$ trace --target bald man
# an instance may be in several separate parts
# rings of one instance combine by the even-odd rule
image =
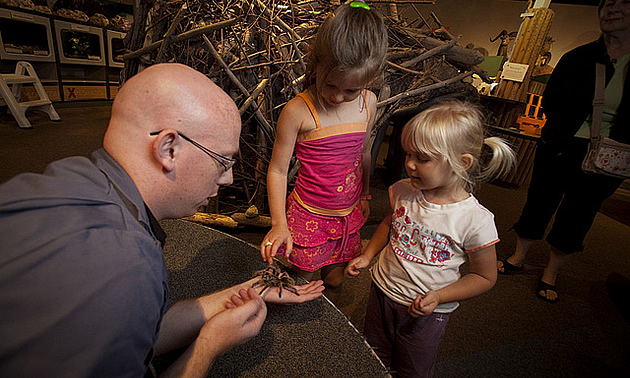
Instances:
[[[153,356],[188,346],[186,350],[164,374],[171,376],[204,376],[217,356],[258,334],[266,315],[266,302],[298,303],[318,298],[323,290],[321,281],[298,287],[299,296],[285,292],[280,300],[276,289],[262,298],[251,287],[252,281],[196,299],[173,303],[168,298],[167,273],[162,253],[165,234],[157,221],[191,215],[217,193],[219,186],[232,184],[232,156],[237,152],[240,130],[240,115],[231,98],[204,75],[184,65],[160,64],[146,69],[129,80],[120,90],[112,106],[112,112],[102,149],[93,153],[92,158],[72,157],[53,162],[43,174],[22,173],[0,186],[0,239],[3,245],[0,255],[0,376],[58,377],[141,377],[150,372],[149,366]]]

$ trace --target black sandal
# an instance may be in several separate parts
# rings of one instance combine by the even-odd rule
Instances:
[[[540,278],[537,285],[536,290],[536,296],[542,300],[548,303],[552,304],[557,302],[558,298],[554,299],[550,299],[544,295],[541,294],[541,292],[548,293],[548,291],[552,291],[556,293],[557,296],[557,290],[555,285],[552,285],[542,281],[542,278]]]
[[[517,266],[512,264],[507,261],[507,259],[503,259],[505,260],[499,260],[502,262],[503,266],[503,271],[499,270],[499,268],[497,268],[497,273],[505,275],[509,275],[516,272],[520,272],[524,270],[524,266]]]

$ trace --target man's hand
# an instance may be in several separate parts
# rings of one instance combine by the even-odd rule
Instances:
[[[417,317],[426,316],[432,314],[436,307],[440,302],[440,298],[437,292],[433,291],[429,291],[425,295],[417,296],[408,309],[409,314],[413,317]]]
[[[226,305],[226,310],[218,313],[207,321],[201,330],[198,339],[205,338],[209,342],[220,346],[219,354],[223,353],[237,345],[244,343],[257,335],[266,317],[267,311],[266,305],[262,299],[252,287],[248,289],[240,289],[237,295],[232,295],[229,302]]]
[[[288,304],[303,303],[317,298],[321,296],[324,289],[323,281],[317,280],[304,285],[296,286],[293,287],[299,295],[285,289],[282,290],[282,297],[279,297],[279,287],[269,287],[263,292],[262,297],[266,302],[273,303]],[[262,288],[257,287],[259,291]]]
[[[253,288],[239,290],[237,295],[232,295],[224,310],[217,313],[205,322],[194,342],[184,352],[161,376],[166,377],[185,377],[192,376],[197,377],[206,376],[215,359],[232,348],[249,340],[258,334],[266,317],[267,311],[265,303]]]
[[[321,297],[324,290],[324,282],[320,280],[310,282],[305,285],[293,286],[299,295],[295,294],[288,290],[282,288],[282,299],[278,294],[280,293],[280,289],[276,287],[268,287],[262,295],[265,302],[286,304],[301,303],[307,302],[317,298]]]

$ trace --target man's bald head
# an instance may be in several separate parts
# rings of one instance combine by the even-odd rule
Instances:
[[[216,128],[202,120],[215,120],[220,121],[226,118],[233,118],[236,107],[230,97],[203,74],[187,66],[179,64],[158,64],[148,68],[128,80],[118,93],[113,103],[111,119],[108,129],[108,134],[121,134],[121,136],[130,136],[134,134],[144,135],[149,132],[171,127],[176,128],[183,132],[199,131],[204,132],[213,132]]]
[[[203,74],[187,66],[179,64],[160,64],[149,67],[128,80],[119,91],[114,101],[109,125],[104,138],[104,148],[125,170],[135,182],[143,197],[153,211],[159,213],[158,202],[171,200],[175,197],[182,197],[182,188],[190,183],[191,170],[182,166],[189,154],[195,153],[195,158],[200,158],[201,151],[190,152],[196,148],[178,136],[177,132],[182,133],[220,154],[231,156],[236,152],[240,130],[240,116],[235,104],[226,93]],[[231,173],[228,179],[217,176],[208,186],[225,185],[231,183]],[[155,137],[149,134],[160,130],[172,130]],[[164,215],[172,216],[176,209],[165,209]],[[216,188],[209,189],[208,195],[216,194]]]

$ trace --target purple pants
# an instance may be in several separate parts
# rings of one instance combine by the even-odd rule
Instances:
[[[399,304],[389,298],[372,282],[367,308],[364,330],[365,337],[378,356],[395,377],[432,377],[437,356],[438,347],[446,329],[450,314],[434,313],[428,316],[415,318],[409,315],[407,307]]]

